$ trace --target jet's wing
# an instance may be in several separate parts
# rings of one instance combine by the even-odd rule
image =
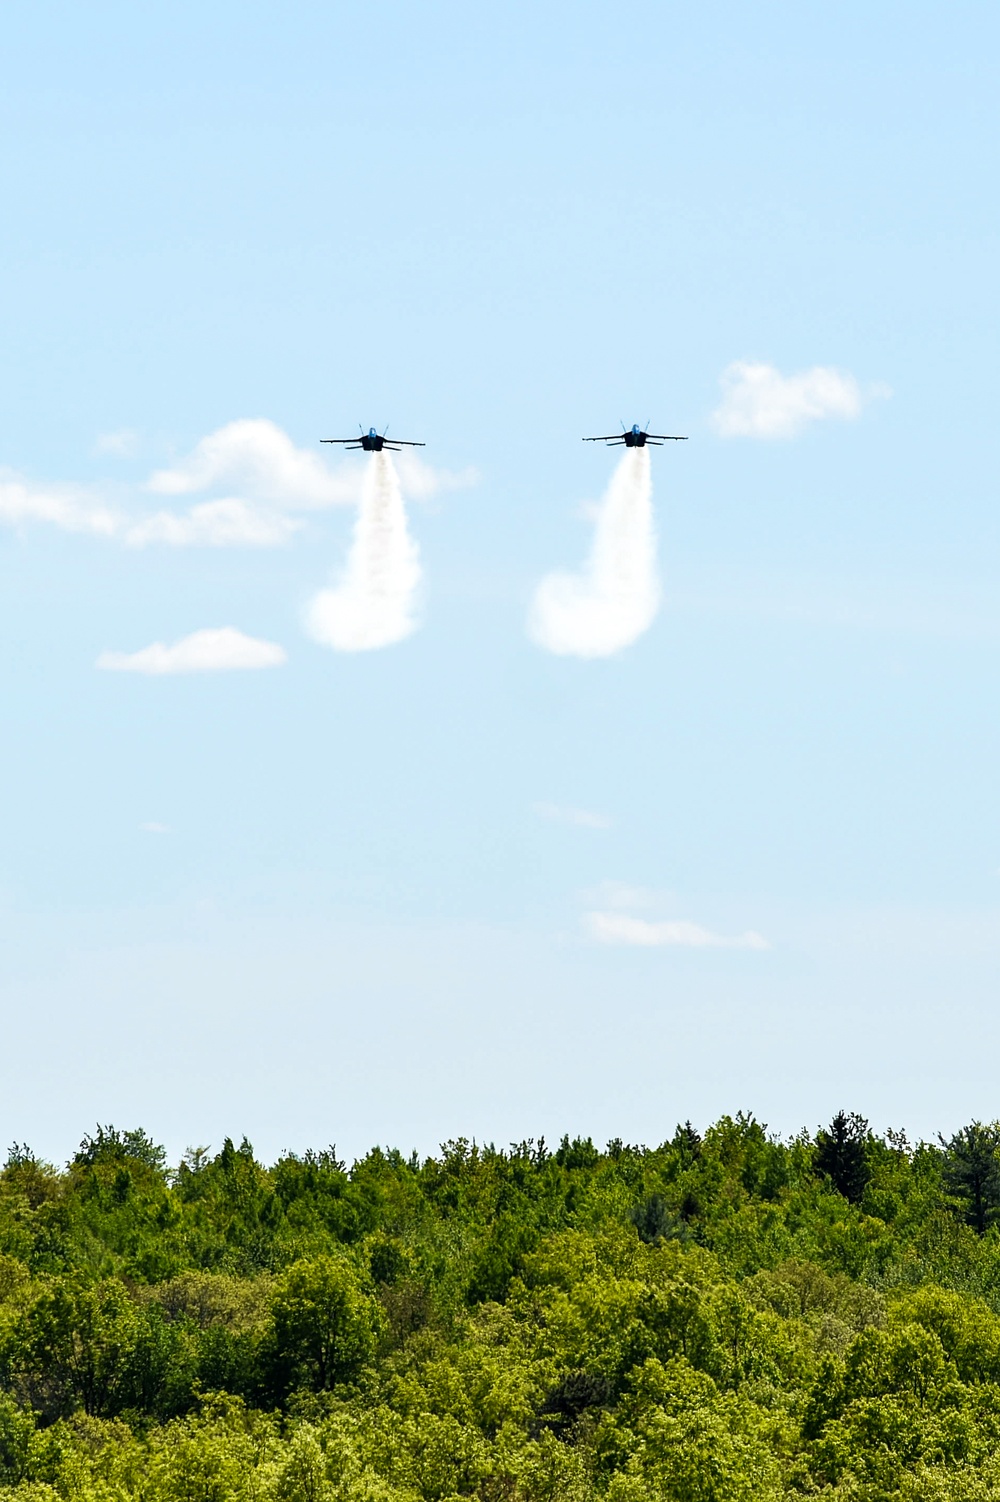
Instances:
[[[323,439],[319,441],[322,443],[338,444],[349,445],[358,444],[360,440],[356,436],[348,439]]]
[[[394,437],[391,441],[393,445],[414,446],[426,446],[426,443],[421,441],[415,441],[399,440]]]
[[[687,441],[687,435],[667,435],[647,434],[647,440],[652,439],[662,441],[666,440],[677,441]]]
[[[624,442],[624,434],[619,433],[614,435],[600,435],[596,437],[585,438],[581,441]]]

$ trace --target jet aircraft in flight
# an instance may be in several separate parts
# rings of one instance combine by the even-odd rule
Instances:
[[[639,428],[638,424],[634,424],[630,430],[624,429],[621,434],[613,435],[603,435],[592,438],[586,438],[582,441],[605,441],[609,446],[618,445],[623,445],[627,447],[642,447],[650,444],[661,447],[664,441],[687,441],[686,435],[661,435],[651,434]]]
[[[323,443],[342,444],[348,449],[361,449],[367,452],[380,452],[385,449],[397,452],[404,446],[427,446],[422,442],[409,441],[395,439],[391,442],[387,441],[384,431],[381,435],[373,426],[366,434],[362,429],[359,437],[340,440],[327,439],[319,440]]]

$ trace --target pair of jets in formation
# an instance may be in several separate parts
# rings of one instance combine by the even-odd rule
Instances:
[[[385,449],[399,453],[403,446],[426,446],[423,442],[400,440],[387,441],[385,431],[380,435],[375,428],[370,428],[367,433],[362,432],[358,438],[340,440],[326,439],[320,441],[324,443],[340,444],[351,450],[363,450],[367,452],[380,452]],[[666,441],[686,441],[686,435],[656,435],[641,429],[636,423],[630,429],[623,429],[622,434],[606,435],[586,439],[582,441],[602,441],[610,446],[621,445],[632,448],[650,445],[661,446]]]

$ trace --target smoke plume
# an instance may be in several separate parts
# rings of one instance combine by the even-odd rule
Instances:
[[[418,549],[408,532],[400,482],[390,455],[384,452],[372,454],[365,477],[361,503],[344,572],[336,586],[318,592],[304,613],[306,629],[315,640],[336,650],[352,652],[380,648],[404,639],[416,629],[416,596],[421,577]]]
[[[598,513],[590,557],[580,573],[554,572],[544,577],[536,589],[528,620],[528,633],[541,646],[554,653],[588,658],[609,656],[635,641],[651,624],[659,608],[660,592],[656,564],[656,540],[651,501],[651,478],[649,452],[644,448],[627,449],[614,473]]]

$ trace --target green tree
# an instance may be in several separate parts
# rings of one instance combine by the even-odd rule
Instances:
[[[73,1160],[76,1165],[91,1166],[97,1163],[133,1160],[159,1172],[164,1169],[166,1162],[166,1150],[157,1144],[140,1128],[122,1131],[110,1125],[106,1127],[98,1124],[93,1135],[85,1135]]]
[[[648,1245],[658,1245],[661,1241],[671,1238],[687,1240],[691,1233],[683,1220],[672,1213],[661,1195],[654,1194],[643,1203],[630,1209],[629,1216],[641,1240]]]
[[[380,1323],[377,1303],[363,1292],[352,1269],[345,1261],[327,1256],[296,1261],[278,1281],[270,1304],[274,1350],[279,1369],[296,1383],[322,1390],[352,1378],[373,1355]]]
[[[563,1138],[554,1156],[557,1163],[562,1167],[568,1169],[591,1169],[598,1163],[600,1155],[591,1138],[575,1138],[571,1142],[567,1133]]]
[[[678,1124],[671,1144],[678,1154],[682,1165],[686,1167],[695,1161],[701,1155],[702,1141],[701,1137],[689,1119],[682,1125]]]
[[[960,1131],[948,1142],[939,1137],[945,1151],[944,1168],[946,1186],[953,1195],[963,1203],[965,1220],[981,1235],[996,1221],[1000,1210],[1000,1165],[997,1158],[1000,1145],[1000,1124],[985,1125],[975,1121]]]
[[[8,1394],[0,1394],[0,1484],[15,1485],[25,1478],[29,1468],[32,1444],[35,1433],[34,1415],[20,1407]]]
[[[538,1237],[533,1227],[523,1219],[505,1214],[496,1220],[490,1234],[475,1256],[466,1292],[467,1300],[472,1305],[493,1301],[502,1301],[507,1295],[512,1279],[522,1271],[525,1257],[537,1243]]]
[[[73,1277],[54,1279],[24,1312],[11,1335],[8,1359],[17,1385],[35,1408],[51,1419],[81,1407],[87,1414],[107,1416],[121,1411],[132,1399],[132,1367],[140,1337],[140,1318],[123,1284],[114,1278],[89,1287]]]
[[[846,1114],[842,1109],[835,1116],[828,1130],[818,1132],[815,1166],[819,1173],[829,1178],[834,1188],[853,1204],[860,1203],[869,1175],[865,1149],[869,1122],[855,1113]]]

